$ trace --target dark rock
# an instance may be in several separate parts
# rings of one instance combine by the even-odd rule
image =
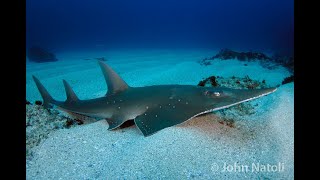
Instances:
[[[72,119],[68,119],[66,122],[66,127],[71,127],[69,126],[73,125],[74,121]]]
[[[241,52],[237,57],[237,59],[242,60],[240,61],[245,61],[246,60],[246,56],[245,53]]]
[[[36,103],[34,104],[38,105],[42,105],[42,101],[38,100],[34,102]]]
[[[276,55],[270,57],[260,52],[250,52],[252,51],[246,52],[238,52],[228,49],[221,49],[216,55],[209,58],[205,58],[202,60],[198,62],[202,65],[208,66],[206,65],[211,65],[211,61],[215,60],[216,59],[226,60],[233,59],[237,59],[240,61],[259,61],[262,65],[263,67],[270,68],[274,68],[279,65],[281,65],[287,68],[288,68],[289,71],[293,72],[294,63],[294,59],[291,57]],[[244,66],[248,66],[248,64],[244,64]]]
[[[252,80],[247,74],[245,77],[245,81],[251,82]]]
[[[248,84],[247,87],[249,89],[255,89],[260,85],[258,83],[254,83],[252,84]]]
[[[203,86],[207,85],[205,84],[209,82],[211,85],[212,86],[214,87],[219,86],[217,82],[216,81],[216,77],[215,76],[211,76],[203,80],[198,83],[198,86]]]
[[[271,60],[271,58],[262,53],[256,52],[238,52],[228,49],[223,49],[216,55],[215,55],[213,59],[218,58],[224,60],[233,59],[237,59],[241,61],[248,61],[256,59],[259,60]]]
[[[284,66],[285,67],[291,72],[293,73],[294,71],[294,58],[289,56],[277,54],[274,54],[272,57],[273,61]]]
[[[27,99],[26,101],[26,105],[30,105],[31,104]]]
[[[199,82],[198,85],[199,86],[200,86],[204,87],[206,83],[206,80],[203,80]]]
[[[210,82],[213,87],[219,86],[218,85],[216,81],[216,77],[214,76],[210,76],[212,77],[209,77]]]
[[[58,60],[54,54],[43,49],[44,48],[36,47],[30,47],[27,52],[27,56],[29,59],[31,61],[39,63],[46,62],[53,62]]]
[[[84,124],[83,120],[78,119],[74,120],[76,121],[78,125],[80,125]]]
[[[283,82],[282,80],[282,85],[292,82],[294,82],[294,75],[291,75],[291,76],[284,78]]]
[[[211,87],[217,87],[217,86],[221,87],[225,87],[237,89],[251,89],[266,88],[268,87],[265,80],[261,81],[254,80],[252,79],[247,75],[246,76],[242,78],[234,76],[228,77],[230,78],[226,78],[219,76],[211,76],[203,80],[198,83],[198,86]]]
[[[294,58],[289,56],[277,54],[275,54],[271,57],[269,57],[263,53],[259,52],[250,52],[252,51],[246,52],[238,52],[228,49],[222,49],[214,56],[209,58],[205,58],[201,61],[198,62],[202,65],[208,66],[206,65],[211,65],[211,61],[217,59],[226,60],[233,59],[237,59],[241,61],[254,61],[258,60],[264,68],[273,69],[280,65],[288,69],[289,71],[293,73],[294,71]],[[248,66],[248,64],[244,64],[244,66]]]

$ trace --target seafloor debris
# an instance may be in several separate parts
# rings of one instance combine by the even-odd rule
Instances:
[[[58,61],[58,60],[54,54],[42,48],[38,47],[32,47],[28,49],[27,56],[29,59],[31,61],[39,63],[45,62],[49,62]]]
[[[26,105],[30,105],[31,104],[27,99],[26,101]]]
[[[268,56],[263,53],[259,52],[250,52],[252,51],[246,52],[238,52],[228,49],[222,49],[214,56],[207,58],[202,59],[199,63],[206,66],[211,65],[211,61],[218,59],[222,60],[237,59],[241,61],[257,61],[257,60],[261,63],[263,67],[270,69],[272,69],[280,65],[287,68],[290,72],[294,72],[294,58],[292,57],[286,56],[282,56],[278,54],[276,54],[271,57]],[[248,66],[248,64],[244,64],[244,66]]]
[[[230,126],[228,127],[234,128],[235,126],[235,121],[233,119],[229,119],[223,118],[225,119],[219,119],[218,122],[223,125]]]
[[[242,77],[236,77],[234,76],[227,78],[222,77],[218,76],[211,76],[203,80],[198,83],[198,86],[213,87],[224,87],[236,89],[253,89],[268,88],[269,86],[267,85],[265,80],[259,81],[251,79],[249,76]],[[250,115],[255,113],[254,104],[253,106],[251,102],[246,102],[234,106],[227,109],[223,109],[215,112],[215,114],[219,115],[222,120],[218,123],[223,124],[224,124],[230,127],[235,127],[234,123],[234,119],[238,119],[245,116]]]
[[[33,147],[39,145],[41,141],[47,138],[49,134],[50,133],[58,129],[67,128],[77,124],[71,119],[65,117],[59,114],[58,110],[53,109],[49,111],[42,106],[36,105],[27,104],[26,107],[26,154],[27,158],[32,158],[33,151]]]
[[[42,105],[42,101],[38,100],[36,100],[35,103],[37,105]]]
[[[292,82],[294,82],[294,75],[291,75],[291,76],[284,78],[283,82],[282,80],[282,85]]]

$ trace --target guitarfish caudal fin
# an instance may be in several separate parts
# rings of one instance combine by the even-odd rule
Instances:
[[[59,101],[54,100],[52,97],[43,85],[39,80],[39,79],[34,76],[32,76],[41,95],[43,99],[43,104],[45,108],[52,108],[54,104],[55,104]],[[65,88],[67,100],[66,99],[65,103],[73,103],[79,101],[79,99],[76,95],[67,81],[63,80],[63,83]]]
[[[110,67],[106,64],[99,60],[99,64],[105,78],[108,88],[107,94],[105,95],[112,95],[122,91],[124,91],[129,88],[129,87],[125,81]],[[34,76],[32,76],[41,95],[43,99],[43,104],[45,108],[52,108],[53,105],[59,101],[54,100],[52,97],[43,85],[39,80],[39,79]],[[67,99],[64,103],[73,103],[79,101],[79,99],[76,95],[67,81],[63,80],[63,83],[65,88]]]

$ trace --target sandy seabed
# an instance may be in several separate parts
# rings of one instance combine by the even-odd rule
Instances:
[[[293,179],[294,157],[294,84],[290,83],[279,87],[275,93],[258,99],[251,102],[257,105],[255,114],[235,122],[235,128],[229,127],[219,123],[219,117],[213,113],[195,118],[182,124],[164,129],[149,137],[144,137],[140,131],[134,126],[120,130],[108,131],[108,125],[106,121],[100,121],[87,125],[66,129],[61,129],[54,132],[35,149],[34,157],[26,162],[27,179],[194,179]],[[80,99],[96,98],[105,94],[107,88],[102,74],[95,58],[102,57],[108,59],[107,63],[131,86],[140,86],[170,84],[183,84],[196,85],[202,79],[212,75],[228,77],[233,76],[243,77],[247,75],[256,80],[265,80],[269,85],[274,86],[281,84],[282,79],[290,74],[284,67],[279,67],[272,69],[266,69],[256,62],[241,62],[236,60],[220,61],[215,61],[209,66],[202,66],[196,61],[214,55],[217,51],[203,50],[185,51],[163,50],[142,50],[128,51],[112,50],[114,51],[84,52],[68,52],[57,54],[59,61],[47,63],[37,63],[27,62],[26,96],[29,101],[42,100],[30,75],[35,75],[41,80],[53,97],[59,100],[65,100],[65,95],[62,79],[67,79]],[[93,60],[83,60],[89,57]]]

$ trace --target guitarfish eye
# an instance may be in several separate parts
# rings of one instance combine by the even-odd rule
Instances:
[[[218,97],[222,95],[222,91],[210,91],[208,90],[204,92],[204,95],[214,97]]]

